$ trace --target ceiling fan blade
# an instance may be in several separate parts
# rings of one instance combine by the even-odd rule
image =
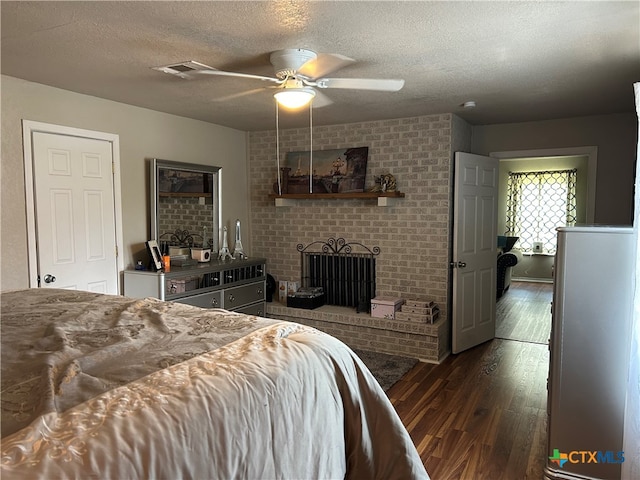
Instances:
[[[319,78],[355,62],[355,60],[340,54],[318,54],[316,58],[310,60],[305,63],[298,69],[297,73],[311,79]]]
[[[312,102],[312,107],[315,108],[319,108],[327,106],[332,104],[333,102],[329,97],[321,92],[316,90],[315,92],[315,96]]]
[[[274,77],[269,77],[257,75],[234,72],[229,72],[216,69],[212,68],[213,69],[195,70],[189,74],[194,75],[198,75],[202,74],[206,75],[225,76],[245,78],[253,79],[272,82],[277,83],[281,83],[285,80],[280,80]]]
[[[254,89],[237,93],[228,95],[215,98],[212,98],[212,101],[217,102],[227,101],[230,100],[246,96],[265,91],[265,88],[257,88],[255,89]]]
[[[404,85],[405,81],[401,79],[370,79],[348,78],[323,78],[315,81],[315,85],[319,88],[331,88],[352,89],[367,90],[390,91],[399,91]]]

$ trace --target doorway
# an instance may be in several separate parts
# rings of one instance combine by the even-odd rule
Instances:
[[[498,301],[496,307],[496,337],[511,340],[546,344],[549,340],[551,321],[551,305],[553,286],[552,272],[554,259],[553,255],[523,254],[517,251],[518,246],[516,242],[513,253],[518,257],[518,264],[512,267],[510,288]],[[594,223],[595,186],[597,163],[597,147],[588,146],[582,147],[501,152],[490,153],[492,157],[500,158],[501,164],[499,183],[498,232],[504,235],[506,220],[506,185],[509,171],[544,170],[574,168],[578,170],[580,189],[578,223],[585,224]]]
[[[122,247],[122,227],[120,197],[119,144],[117,135],[24,120],[23,125],[23,138],[28,234],[29,280],[31,288],[42,287],[77,289],[113,294],[117,294],[121,291],[119,273],[123,270]]]

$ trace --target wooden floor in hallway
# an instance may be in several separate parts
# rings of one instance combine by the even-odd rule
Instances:
[[[551,304],[553,292],[553,283],[511,281],[511,286],[496,303],[496,338],[548,344],[551,327]]]
[[[546,382],[548,374],[549,352],[546,340],[541,341],[546,325],[534,329],[527,325],[528,330],[540,330],[532,341],[497,338],[462,353],[450,356],[440,365],[419,363],[387,392],[414,441],[428,472],[434,480],[464,479],[475,480],[495,480],[542,479],[547,456],[546,450],[547,398]],[[525,292],[515,287],[501,301],[511,317],[521,314],[524,323],[535,321],[534,307],[522,300],[523,296],[544,297],[547,302],[545,315],[549,314],[549,299],[532,286],[525,285]],[[548,322],[540,313],[540,322]]]

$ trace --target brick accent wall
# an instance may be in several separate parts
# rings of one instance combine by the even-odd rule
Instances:
[[[201,204],[200,197],[160,197],[158,209],[163,213],[158,215],[159,221],[158,229],[163,240],[170,240],[168,233],[172,233],[178,230],[186,230],[192,234],[199,235],[194,238],[195,244],[200,245],[202,241],[203,227],[208,225],[207,239],[211,240],[211,228],[213,212],[212,200],[209,198],[204,199],[204,204]]]
[[[294,207],[275,207],[273,199],[268,198],[277,179],[275,131],[249,132],[249,179],[251,210],[251,255],[267,258],[267,271],[278,280],[300,281],[300,255],[296,250],[296,244],[341,237],[348,242],[360,242],[368,247],[379,246],[382,251],[377,257],[377,295],[401,297],[407,299],[429,298],[438,303],[443,321],[449,323],[448,310],[449,261],[452,160],[452,113],[398,119],[313,127],[313,150],[321,150],[365,146],[369,147],[366,180],[367,188],[374,184],[374,176],[390,173],[396,177],[398,189],[406,194],[394,207],[378,207],[375,200],[352,199],[326,200],[319,199],[297,200]],[[309,151],[309,128],[280,130],[280,146],[281,160],[290,151]],[[439,345],[434,351],[441,352],[444,347]]]

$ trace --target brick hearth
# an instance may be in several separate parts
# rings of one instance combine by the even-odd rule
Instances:
[[[295,322],[316,328],[341,340],[352,348],[417,358],[424,362],[439,363],[449,354],[449,322],[442,318],[433,324],[393,320],[373,317],[366,313],[357,313],[351,308],[326,305],[312,310],[293,308],[289,308],[277,302],[267,303],[267,313],[269,317]]]

